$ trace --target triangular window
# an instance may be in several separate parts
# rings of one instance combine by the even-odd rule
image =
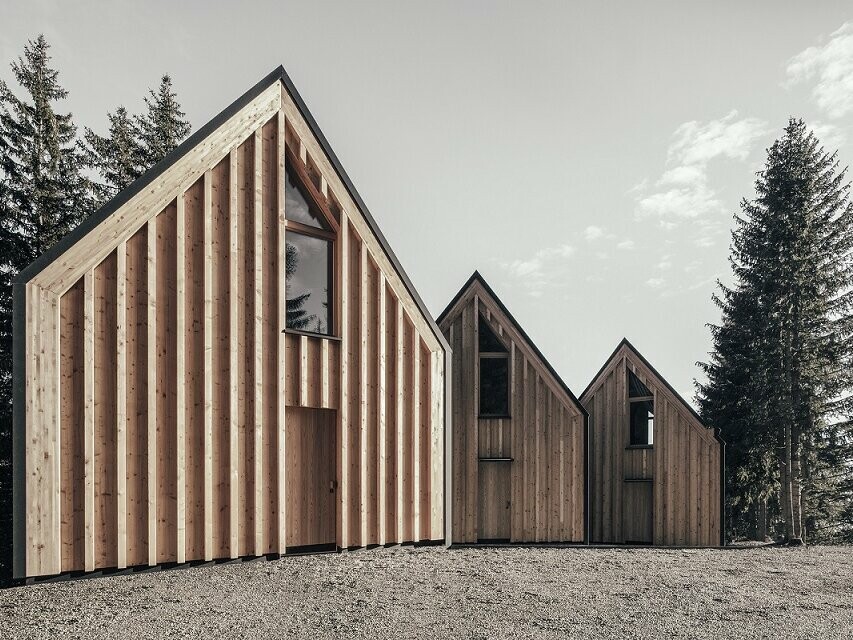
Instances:
[[[507,349],[499,338],[495,334],[481,314],[479,321],[479,351],[482,353],[507,353]]]
[[[653,394],[643,382],[632,372],[628,371],[629,398],[644,398],[653,396]]]
[[[288,163],[286,169],[285,192],[285,216],[287,220],[295,222],[311,227],[328,231],[332,231],[323,214],[313,202],[305,187]]]

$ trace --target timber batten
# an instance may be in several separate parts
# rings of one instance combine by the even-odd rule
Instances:
[[[452,504],[448,528],[454,544],[492,541],[525,542],[587,542],[587,505],[586,461],[588,442],[587,412],[478,272],[474,273],[437,320],[452,346],[453,361],[452,412],[453,433],[448,456],[453,490],[449,494]],[[506,360],[507,407],[486,416],[478,404],[481,384],[481,362],[482,358]],[[480,333],[488,331],[492,342],[488,353],[480,348]]]
[[[61,573],[287,552],[288,547],[351,547],[444,539],[444,447],[447,344],[286,74],[280,67],[22,273],[15,285],[15,569],[15,577],[49,576]],[[290,166],[328,215],[333,247],[329,336],[286,331],[285,243],[289,233],[284,193],[284,167]]]

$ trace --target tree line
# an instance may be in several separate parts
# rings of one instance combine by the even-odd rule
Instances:
[[[721,323],[711,326],[713,348],[708,362],[699,364],[708,379],[698,385],[697,399],[704,420],[721,429],[727,444],[727,516],[730,536],[757,539],[773,538],[793,544],[808,540],[819,542],[853,542],[853,274],[853,207],[846,167],[841,168],[836,152],[829,153],[801,119],[791,119],[778,140],[768,149],[764,169],[757,174],[754,199],[742,201],[731,236],[730,260],[734,283],[730,288],[720,283],[712,301],[721,309]]]
[[[157,88],[148,90],[144,97],[144,112],[132,115],[123,105],[108,113],[109,127],[104,136],[85,126],[81,136],[71,113],[62,111],[59,103],[68,97],[68,92],[60,83],[58,71],[51,65],[50,46],[42,34],[27,43],[21,56],[10,64],[18,91],[0,80],[0,548],[0,579],[4,568],[8,575],[11,553],[12,302],[12,282],[15,275],[98,208],[121,191],[169,153],[189,134],[191,128],[180,105],[169,75],[163,75]]]

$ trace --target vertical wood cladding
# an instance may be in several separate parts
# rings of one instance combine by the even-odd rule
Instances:
[[[438,340],[287,92],[277,85],[262,94],[197,153],[168,171],[138,206],[101,224],[121,224],[121,232],[106,233],[97,228],[69,253],[84,266],[76,271],[63,262],[46,270],[55,281],[28,284],[28,431],[26,575],[280,553],[321,539],[344,548],[444,538],[443,447],[444,352]],[[333,337],[283,332],[285,209],[282,194],[285,144],[308,171],[336,213]],[[326,463],[322,487],[311,480],[311,466],[288,467],[301,450]],[[331,490],[332,510],[314,511]],[[324,428],[323,438],[310,435],[314,426]],[[305,496],[288,485],[307,487]]]
[[[625,344],[614,355],[581,399],[590,414],[590,541],[598,543],[623,543],[643,533],[637,524],[627,522],[626,501],[635,501],[639,491],[647,491],[648,484],[630,481],[649,480],[651,485],[651,500],[643,492],[643,501],[652,503],[651,539],[655,545],[714,546],[720,543],[720,446],[712,431],[704,427],[655,373]],[[633,372],[654,394],[654,419],[653,446],[649,448],[630,448],[627,379],[627,371]]]
[[[511,542],[534,542],[551,541],[584,542],[584,474],[585,418],[580,407],[571,399],[514,324],[479,281],[475,280],[442,319],[440,325],[453,350],[452,412],[453,420],[452,453],[452,529],[454,542],[472,543],[506,533]],[[510,352],[510,418],[479,418],[477,414],[478,398],[478,331],[481,322],[486,322]],[[495,507],[504,506],[500,516],[483,504],[483,500],[493,501]],[[504,492],[509,494],[509,510],[505,507]],[[481,459],[511,458],[510,462]]]

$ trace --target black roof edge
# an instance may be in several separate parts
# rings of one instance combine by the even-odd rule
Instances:
[[[479,272],[475,270],[435,321],[440,324],[451,310],[475,281],[479,282],[507,317],[514,327],[532,349],[564,391],[581,412],[585,418],[589,416],[588,412],[579,400],[525,331],[512,314]]]
[[[627,346],[638,358],[655,376],[679,401],[703,427],[713,431],[715,437],[720,443],[724,443],[718,428],[711,429],[696,411],[674,388],[626,337],[623,337],[616,347],[601,367],[591,379],[589,383],[579,397],[585,396],[600,375],[612,361],[614,357],[623,346]]]
[[[374,219],[306,105],[283,66],[280,65],[189,137],[160,161],[120,193],[83,221],[24,269],[15,277],[14,282],[23,284],[29,282],[55,260],[122,206],[149,185],[184,155],[275,82],[282,82],[350,195],[364,217],[370,229],[376,236],[407,290],[430,325],[435,336],[446,352],[450,347],[426,305],[416,290]]]

